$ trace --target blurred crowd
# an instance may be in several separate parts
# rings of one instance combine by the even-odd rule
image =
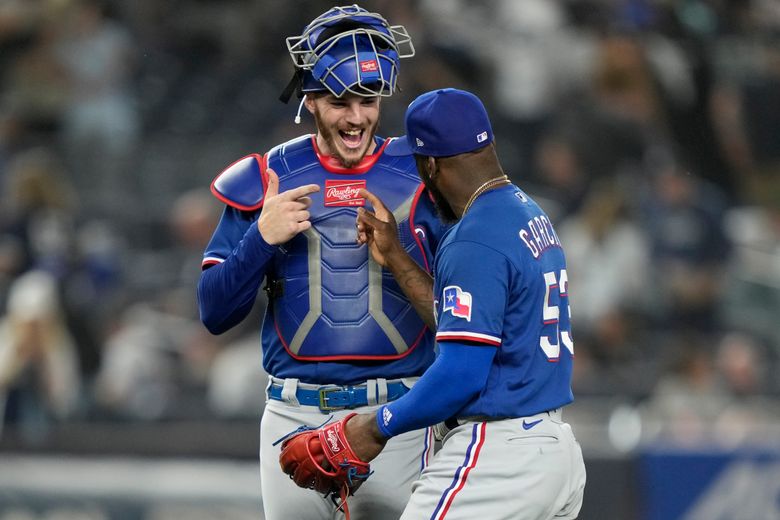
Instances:
[[[780,4],[775,0],[374,0],[359,3],[409,30],[418,54],[402,63],[399,94],[384,103],[381,135],[400,135],[406,104],[422,91],[447,85],[474,90],[484,99],[493,118],[498,150],[512,180],[537,198],[553,219],[568,257],[576,358],[573,390],[578,401],[597,399],[632,405],[663,435],[682,440],[747,437],[751,426],[780,420],[780,327],[780,43]],[[0,6],[0,429],[14,427],[34,441],[59,421],[159,421],[198,418],[251,418],[262,410],[264,385],[258,329],[263,301],[241,327],[217,338],[208,334],[198,320],[195,293],[201,255],[222,208],[207,190],[212,177],[234,160],[313,129],[293,124],[296,107],[277,100],[293,71],[283,43],[332,3],[243,0],[5,0]]]

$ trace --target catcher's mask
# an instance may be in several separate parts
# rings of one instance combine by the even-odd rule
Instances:
[[[372,13],[356,5],[341,7],[334,7],[315,19],[306,27],[301,35],[286,38],[286,44],[296,70],[291,82],[280,97],[283,102],[287,103],[294,92],[300,97],[305,93],[327,91],[340,98],[346,92],[366,97],[379,96],[391,96],[395,90],[398,73],[399,59],[414,56],[414,48],[409,35],[403,26],[391,26],[379,13]]]

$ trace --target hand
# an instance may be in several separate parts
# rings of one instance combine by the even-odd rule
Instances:
[[[266,188],[262,211],[257,223],[259,231],[263,238],[268,244],[277,245],[287,242],[299,233],[311,227],[309,208],[313,200],[308,195],[320,190],[319,185],[315,184],[304,185],[284,192],[279,193],[279,180],[277,175],[270,167],[267,171],[268,177],[268,184]]]
[[[378,197],[365,189],[360,189],[360,195],[370,201],[374,209],[373,213],[363,208],[358,208],[357,223],[357,243],[362,244],[367,244],[374,260],[383,267],[387,267],[394,256],[404,252],[403,247],[398,239],[397,224],[393,215]]]
[[[357,243],[368,244],[369,250],[375,261],[383,267],[391,271],[396,281],[419,315],[431,330],[435,330],[436,326],[433,314],[433,280],[430,274],[422,269],[406,251],[399,240],[397,224],[393,215],[377,196],[365,189],[360,189],[360,195],[370,201],[374,209],[374,213],[358,207],[357,223]]]
[[[362,414],[353,416],[345,425],[345,435],[355,455],[365,462],[369,462],[376,458],[384,448],[388,439],[382,435],[376,423],[376,414]]]
[[[371,474],[370,464],[358,456],[346,435],[346,425],[351,419],[359,417],[356,413],[352,413],[339,420],[317,428],[301,427],[279,441],[283,440],[279,461],[282,471],[290,476],[299,487],[314,489],[322,494],[338,493],[346,510],[346,497],[354,493]],[[381,447],[373,454],[372,458],[381,451]]]

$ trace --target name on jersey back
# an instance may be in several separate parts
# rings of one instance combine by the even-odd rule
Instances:
[[[536,216],[529,220],[526,226],[519,231],[520,238],[529,249],[534,259],[538,259],[542,253],[553,247],[561,248],[561,241],[555,232],[551,223],[545,215],[540,216]]]

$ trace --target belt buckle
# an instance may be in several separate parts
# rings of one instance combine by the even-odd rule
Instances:
[[[327,395],[331,393],[336,392],[345,391],[343,387],[336,387],[332,388],[322,388],[318,390],[319,402],[319,409],[324,412],[331,411],[347,409],[348,405],[335,406],[331,406],[327,404],[328,399]]]

